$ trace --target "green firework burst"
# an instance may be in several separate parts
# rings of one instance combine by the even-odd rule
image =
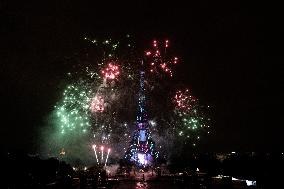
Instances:
[[[87,90],[83,86],[77,85],[70,85],[64,90],[63,94],[63,98],[61,102],[55,107],[56,109],[56,113],[58,120],[61,134],[65,134],[67,131],[74,132],[82,133],[86,133],[89,128],[91,125],[89,117],[90,112],[89,111],[89,106],[90,98],[89,98],[91,91]]]

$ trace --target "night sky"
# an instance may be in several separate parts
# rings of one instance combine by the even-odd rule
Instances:
[[[39,131],[44,124],[46,117],[52,110],[60,94],[59,87],[60,81],[72,63],[66,64],[64,60],[80,50],[80,42],[85,35],[110,35],[133,34],[139,42],[147,44],[157,37],[168,37],[172,42],[182,60],[182,64],[178,69],[179,77],[190,86],[198,98],[212,107],[212,133],[210,137],[203,139],[202,149],[206,151],[270,151],[275,148],[282,136],[283,128],[278,121],[280,116],[275,107],[281,106],[280,101],[281,94],[271,87],[272,77],[278,77],[271,71],[272,64],[267,63],[264,59],[267,55],[264,51],[264,32],[261,28],[263,18],[247,4],[211,1],[192,2],[186,3],[156,3],[144,1],[117,2],[93,3],[84,2],[75,3],[65,0],[46,3],[33,2],[35,3],[5,1],[0,3],[0,38],[1,120],[0,137],[2,148],[7,150],[14,149],[30,152],[37,152]]]

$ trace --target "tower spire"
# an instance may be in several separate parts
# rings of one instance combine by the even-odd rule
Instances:
[[[146,104],[145,89],[144,85],[145,83],[145,72],[143,68],[143,59],[141,62],[140,79],[139,97],[138,100],[138,110],[137,121],[138,125],[144,124],[142,125],[146,126],[147,118],[147,114],[145,108]]]

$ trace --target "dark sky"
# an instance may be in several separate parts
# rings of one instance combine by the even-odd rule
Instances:
[[[140,41],[150,42],[154,37],[167,36],[176,44],[177,50],[182,58],[181,77],[185,83],[189,83],[196,95],[205,102],[212,106],[213,132],[211,136],[204,140],[204,149],[214,151],[260,151],[269,151],[276,148],[282,135],[283,129],[278,122],[280,115],[274,108],[281,106],[281,94],[271,87],[272,82],[271,78],[280,77],[275,75],[271,68],[273,64],[268,64],[264,59],[269,55],[264,52],[264,32],[262,24],[264,20],[259,11],[255,11],[252,5],[245,4],[235,1],[231,2],[225,1],[193,1],[186,4],[173,1],[171,3],[146,1],[131,1],[125,4],[121,1],[98,3],[79,2],[74,4],[67,0],[43,3],[35,2],[34,3],[5,1],[0,3],[0,25],[1,97],[1,144],[6,149],[21,149],[29,152],[37,149],[38,131],[43,124],[46,116],[52,110],[60,91],[57,90],[62,76],[66,71],[61,59],[79,50],[79,42],[85,34],[104,34],[117,35],[123,33],[134,33]]]

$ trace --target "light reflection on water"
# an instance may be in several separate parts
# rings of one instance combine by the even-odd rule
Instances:
[[[148,189],[148,185],[147,182],[137,182],[136,185],[136,189]]]
[[[164,181],[160,182],[161,181],[156,182],[158,181],[139,181],[134,182],[130,181],[126,181],[124,182],[120,182],[119,186],[115,189],[180,189],[180,185],[179,185],[176,183]]]

